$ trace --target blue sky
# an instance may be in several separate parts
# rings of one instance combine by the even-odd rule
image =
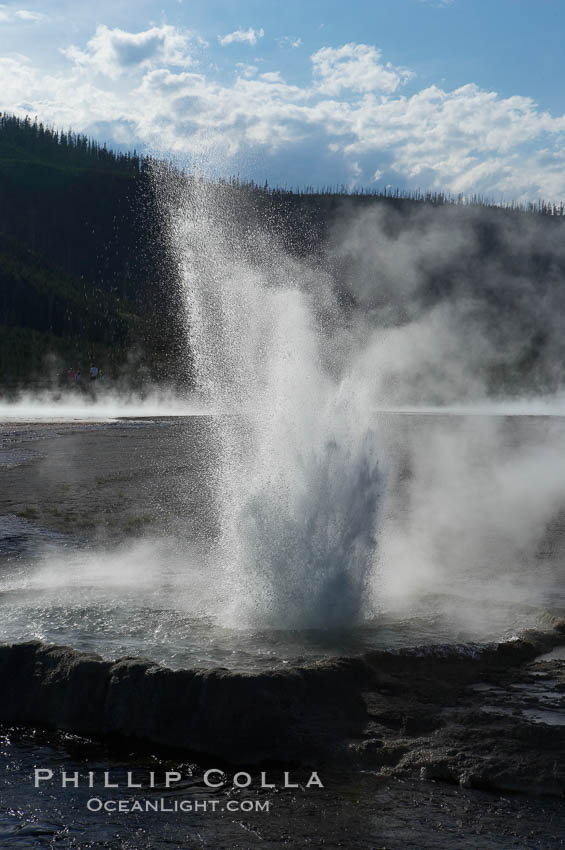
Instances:
[[[114,146],[155,151],[224,174],[236,173],[285,185],[394,186],[485,194],[498,199],[565,199],[565,99],[560,63],[565,25],[565,4],[559,0],[448,0],[333,0],[302,2],[204,0],[99,0],[95,3],[21,0],[0,5],[0,109],[21,114],[30,113],[53,125],[86,132]]]

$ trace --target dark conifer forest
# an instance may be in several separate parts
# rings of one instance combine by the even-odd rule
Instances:
[[[149,160],[133,154],[115,154],[82,136],[57,132],[37,123],[4,115],[0,121],[0,381],[9,386],[46,376],[46,372],[72,367],[86,369],[91,359],[105,364],[107,374],[117,375],[129,365],[132,372],[162,380],[174,374],[175,327],[174,286],[148,172]]]
[[[185,347],[176,268],[166,240],[152,171],[164,167],[180,187],[191,177],[136,153],[115,153],[81,135],[53,130],[32,119],[0,114],[0,388],[8,390],[31,383],[57,383],[71,366],[86,371],[93,360],[111,377],[122,378],[135,386],[153,380],[183,386],[190,382],[189,360]],[[385,209],[391,238],[418,219],[422,230],[422,209],[437,218],[435,228],[470,227],[476,236],[474,253],[421,271],[426,284],[418,295],[422,310],[453,293],[472,297],[486,309],[493,343],[502,352],[488,377],[494,389],[526,383],[539,390],[555,389],[564,379],[565,346],[544,327],[546,315],[565,315],[565,262],[563,205],[537,203],[526,206],[492,203],[487,199],[383,190],[350,192],[344,187],[283,189],[236,180],[217,181],[225,205],[233,205],[251,235],[255,224],[271,228],[287,251],[329,265],[345,305],[356,307],[356,277],[370,278],[376,294],[359,307],[374,309],[383,273],[377,256],[369,271],[363,257],[340,254],[332,244],[338,223],[375,208]],[[517,357],[506,343],[520,334],[524,342]],[[528,280],[527,298],[516,289],[513,280]],[[400,323],[408,319],[400,309],[390,313],[390,321]],[[545,306],[532,323],[532,302]],[[516,239],[508,239],[509,228],[516,233]]]

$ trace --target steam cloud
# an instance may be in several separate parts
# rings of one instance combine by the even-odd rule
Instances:
[[[253,226],[243,198],[231,189],[191,177],[183,185],[156,174],[182,285],[190,364],[196,383],[199,409],[218,411],[211,426],[209,479],[218,515],[218,535],[200,563],[204,583],[192,556],[184,571],[176,568],[173,593],[163,602],[230,627],[304,628],[349,627],[393,611],[398,618],[429,611],[490,635],[486,601],[527,612],[523,606],[560,605],[565,488],[564,366],[565,248],[560,221],[471,207],[392,207],[374,203],[360,210],[345,203],[335,218],[323,251],[310,253],[300,244],[286,245],[274,217]],[[188,403],[171,400],[144,409],[183,414]],[[135,564],[160,560],[158,546],[136,549]],[[58,570],[51,552],[45,577],[50,583]],[[123,582],[136,585],[135,570],[124,571]]]
[[[390,604],[448,591],[474,597],[538,603],[556,583],[556,560],[540,563],[539,553],[565,505],[565,483],[561,425],[523,422],[514,428],[505,420],[470,417],[524,396],[552,395],[559,409],[565,351],[558,320],[563,313],[565,263],[560,222],[498,211],[447,206],[399,211],[377,204],[359,213],[345,207],[336,219],[322,262],[288,253],[270,227],[246,229],[238,225],[230,190],[195,180],[172,208],[171,231],[185,287],[190,345],[195,354],[197,384],[209,402],[237,415],[218,423],[219,464],[216,491],[222,523],[218,555],[233,586],[233,621],[285,626],[345,625],[373,616]],[[457,405],[470,416],[422,425],[422,420],[379,417],[376,411]]]

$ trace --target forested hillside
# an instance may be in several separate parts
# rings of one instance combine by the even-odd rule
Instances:
[[[191,176],[137,154],[116,154],[80,135],[58,132],[31,121],[0,114],[0,389],[13,388],[32,381],[58,381],[72,367],[86,371],[93,361],[108,375],[137,385],[150,380],[187,386],[191,377],[175,262],[168,246],[153,177],[155,167],[167,169],[167,179],[190,196]],[[468,345],[471,332],[484,350],[480,362],[482,384],[494,393],[555,390],[565,384],[565,339],[560,331],[565,311],[565,220],[563,204],[497,205],[480,198],[450,198],[442,194],[348,191],[343,187],[291,191],[232,180],[210,184],[209,191],[218,193],[217,214],[225,216],[239,247],[253,258],[256,233],[266,232],[289,253],[308,258],[312,266],[329,272],[344,311],[361,311],[381,328],[400,327],[422,320],[443,304],[455,338]]]
[[[178,366],[174,358],[176,341],[175,306],[176,290],[162,235],[149,174],[149,160],[132,155],[116,155],[80,136],[55,132],[29,120],[0,117],[0,380],[8,385],[43,376],[47,370],[72,366],[86,369],[91,359],[104,364],[107,374],[117,375],[125,370],[158,379],[175,377]]]

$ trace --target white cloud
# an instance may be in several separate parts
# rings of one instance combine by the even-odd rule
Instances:
[[[351,186],[353,187],[356,183],[359,178],[362,174],[362,169],[357,161],[351,160],[348,164],[349,169],[351,176]]]
[[[565,196],[565,117],[544,112],[530,98],[518,96],[503,98],[472,83],[450,91],[432,85],[408,95],[401,92],[408,72],[383,63],[376,47],[352,44],[318,50],[312,57],[312,79],[302,85],[290,85],[275,68],[259,74],[257,64],[234,63],[235,76],[228,82],[218,82],[210,69],[197,73],[189,52],[194,36],[165,25],[136,34],[100,27],[84,49],[72,48],[73,65],[59,74],[48,74],[21,57],[0,58],[0,110],[29,113],[57,126],[104,134],[104,138],[191,156],[216,156],[220,167],[228,170],[234,166],[234,158],[255,150],[267,169],[277,168],[296,184],[327,163],[327,181],[332,181],[341,163],[343,179],[367,185],[373,180],[422,188],[522,199],[541,197],[558,200]],[[84,67],[102,72],[96,77],[83,73]],[[119,88],[108,80],[122,74]]]
[[[224,36],[218,36],[219,45],[226,46],[233,43],[247,43],[253,46],[264,36],[264,31],[261,27],[258,31],[250,27],[248,30],[237,30]]]
[[[280,72],[276,71],[274,72],[266,72],[261,74],[260,77],[263,80],[273,83],[285,83],[281,76]]]
[[[250,78],[254,76],[258,71],[258,66],[256,65],[245,63],[239,62],[235,64],[240,75],[246,78]]]
[[[379,91],[383,93],[392,93],[412,75],[408,70],[394,67],[389,63],[385,66],[380,61],[382,52],[373,46],[362,44],[349,43],[337,49],[328,47],[322,48],[312,55],[313,68],[320,90],[331,95],[338,95],[344,90],[359,92]]]
[[[284,36],[276,39],[280,47],[284,47],[294,49],[299,48],[302,44],[302,39],[299,37]]]
[[[46,15],[42,13],[27,10],[23,9],[17,10],[0,3],[0,23],[11,23],[20,21],[37,23],[46,19]]]
[[[169,66],[190,66],[193,61],[188,52],[191,40],[191,34],[181,31],[170,25],[155,26],[138,33],[132,33],[99,25],[95,34],[88,42],[84,51],[73,45],[61,51],[79,68],[87,68],[115,79],[126,70],[146,69],[158,64]]]

